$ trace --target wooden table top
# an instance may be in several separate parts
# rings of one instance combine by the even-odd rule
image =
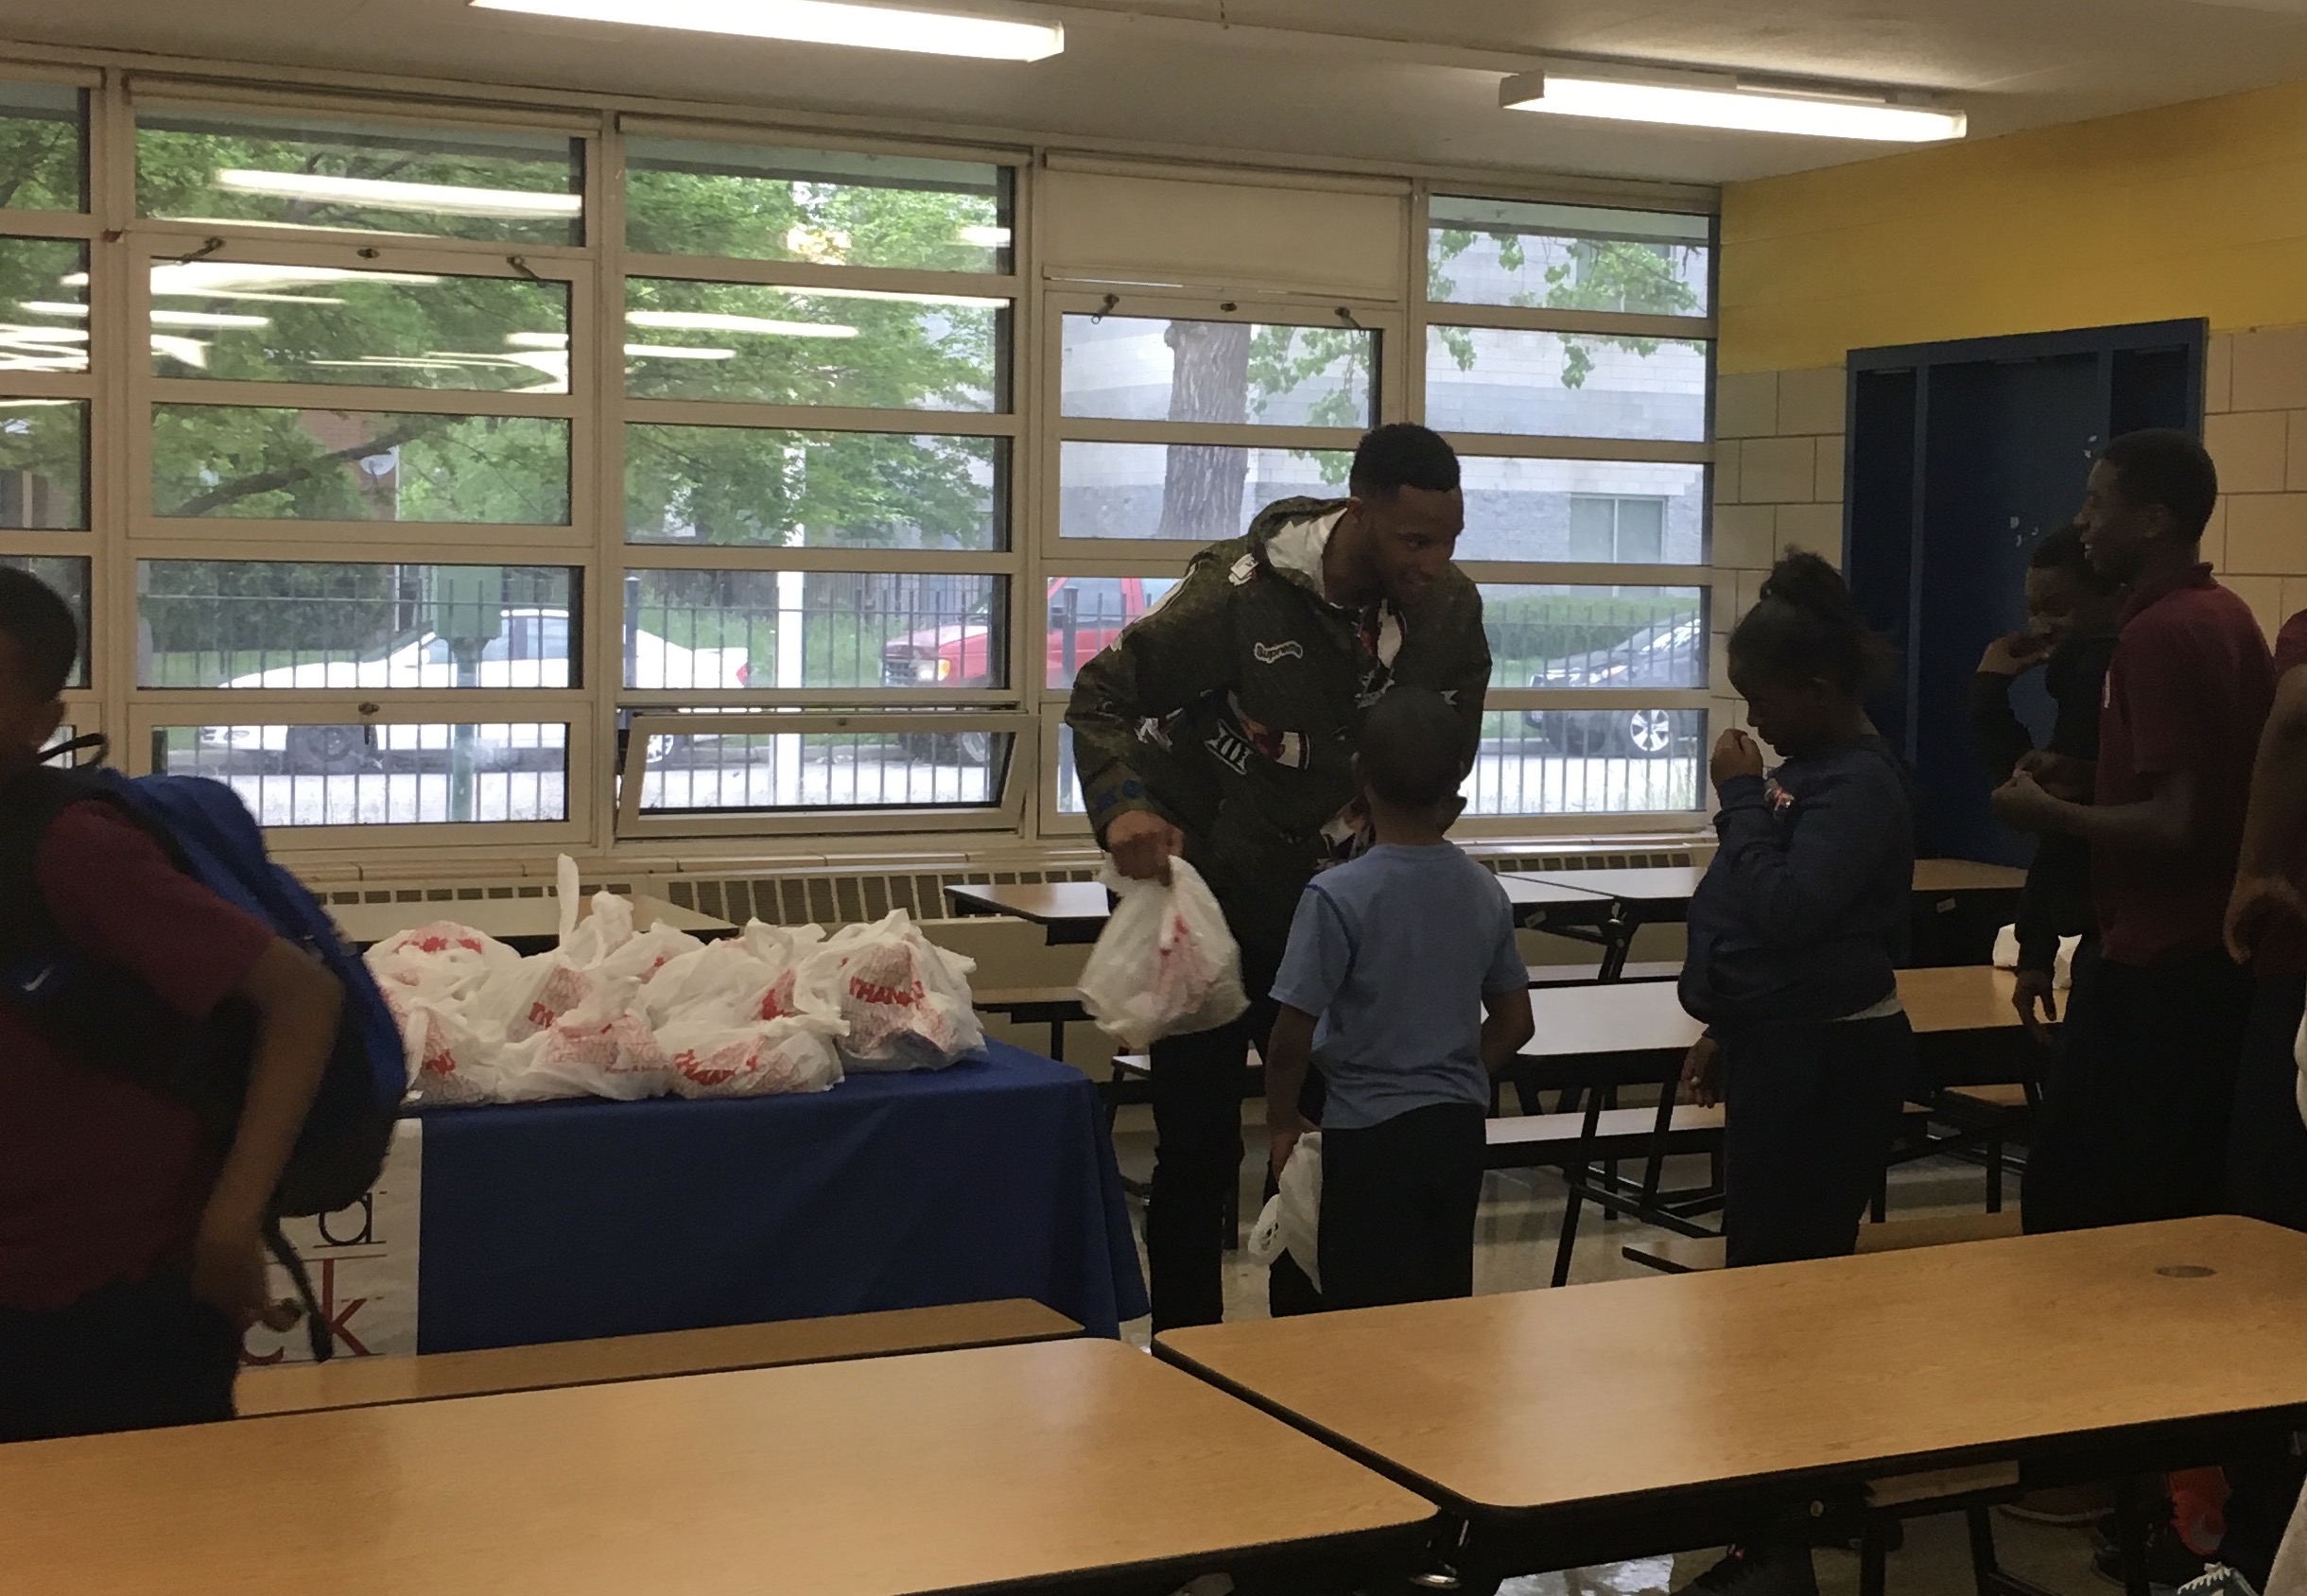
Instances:
[[[1688,1050],[1705,1028],[1682,1010],[1674,982],[1622,982],[1535,988],[1529,994],[1536,1031],[1519,1056],[1534,1058],[1563,1058]],[[1984,965],[1902,970],[1898,975],[1899,994],[1917,1035],[2017,1028],[2020,1022],[2012,1003],[2014,974]]]
[[[1158,1338],[1163,1355],[1264,1403],[1462,1512],[1513,1514],[1751,1483],[1816,1469],[1893,1471],[2059,1437],[2307,1405],[2307,1361],[2298,1357],[2298,1327],[2307,1321],[2307,1235],[2220,1217],[1177,1330]],[[2170,1269],[2213,1271],[2203,1277],[2172,1277]]]
[[[531,1390],[1055,1339],[1081,1334],[1081,1326],[1034,1301],[1015,1299],[415,1356],[336,1357],[324,1363],[299,1363],[242,1371],[234,1394],[241,1417]]]
[[[1607,895],[1573,885],[1565,878],[1500,872],[1497,876],[1516,909],[1536,908],[1606,911],[1610,902]]]
[[[1275,1419],[1118,1342],[1081,1340],[277,1416],[214,1425],[0,1447],[0,1534],[10,1589],[133,1596],[222,1596],[263,1586],[365,1596],[620,1596],[641,1591],[748,1596],[772,1588],[831,1596],[876,1596],[1035,1581],[1131,1565],[1196,1567],[1241,1551],[1418,1525],[1432,1516],[1430,1504]]]
[[[543,896],[330,905],[328,910],[348,941],[364,948],[419,926],[443,920],[461,924],[502,941],[556,939],[559,931],[559,899]],[[730,922],[643,893],[632,896],[636,929],[663,924],[695,934],[726,933],[736,928]],[[589,897],[580,916],[590,913]]]
[[[1914,873],[1914,891],[1924,893],[1946,894],[1972,892],[2000,892],[2020,890],[2025,884],[2025,871],[2007,866],[1956,859],[1929,859],[1917,860]]]
[[[1705,873],[1704,866],[1680,866],[1584,869],[1524,875],[1525,878],[1569,887],[1634,906],[1686,905]]]

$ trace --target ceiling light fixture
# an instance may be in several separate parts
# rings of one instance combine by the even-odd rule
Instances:
[[[1565,61],[1502,80],[1500,102],[1506,109],[1575,116],[1726,130],[1915,144],[1965,137],[1968,120],[1962,111],[1898,100],[1887,91],[1795,88],[1745,81],[1734,74],[1609,62]]]
[[[1063,25],[826,0],[470,0],[474,7],[584,21],[629,24],[785,41],[1032,62],[1064,51]]]
[[[513,218],[569,218],[581,215],[583,198],[578,194],[486,188],[305,173],[228,169],[215,174],[215,187],[230,192],[320,202],[336,202],[384,210],[480,217]]]

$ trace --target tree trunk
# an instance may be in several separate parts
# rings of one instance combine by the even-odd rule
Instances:
[[[1164,338],[1174,354],[1170,420],[1182,422],[1240,423],[1247,420],[1248,368],[1252,329],[1247,323],[1172,321]],[[1168,447],[1162,510],[1157,537],[1207,543],[1236,535],[1240,527],[1248,460],[1246,450],[1184,444]]]

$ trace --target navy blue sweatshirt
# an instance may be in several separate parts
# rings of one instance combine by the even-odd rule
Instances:
[[[1678,990],[1685,1010],[1712,1028],[1838,1019],[1878,1004],[1895,991],[1895,969],[1907,956],[1917,801],[1909,772],[1886,741],[1871,735],[1818,755],[1788,760],[1767,778],[1743,775],[1725,784],[1716,826],[1721,846],[1689,907],[1687,957]]]

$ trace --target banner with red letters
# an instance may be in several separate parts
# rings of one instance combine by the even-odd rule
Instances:
[[[387,1162],[374,1187],[358,1204],[323,1217],[284,1221],[283,1231],[306,1264],[319,1308],[335,1331],[338,1357],[416,1353],[422,1173],[422,1121],[411,1117],[398,1122]],[[243,1366],[311,1361],[308,1332],[302,1323],[284,1334],[254,1327],[243,1336]],[[269,1271],[273,1297],[292,1299],[298,1294],[286,1271],[274,1262]]]

